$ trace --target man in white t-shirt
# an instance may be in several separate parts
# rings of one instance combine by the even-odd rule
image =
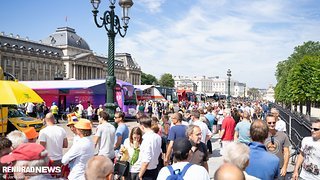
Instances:
[[[61,161],[63,154],[63,148],[67,148],[68,146],[68,142],[66,134],[66,132],[63,128],[58,126],[54,124],[55,120],[53,115],[52,113],[48,113],[45,117],[45,121],[47,126],[39,132],[39,136],[38,141],[39,139],[40,144],[44,146],[48,152],[48,157],[53,161],[52,164],[56,166],[57,166],[61,165]]]
[[[27,102],[25,106],[26,110],[26,114],[32,117],[33,117],[35,112],[34,113],[34,109],[35,105],[31,102]]]
[[[173,147],[173,152],[174,156],[177,161],[177,162],[170,166],[166,166],[161,169],[157,177],[157,180],[167,179],[171,174],[169,167],[171,170],[171,167],[173,172],[177,171],[178,169],[184,173],[183,179],[188,180],[196,180],[194,179],[201,180],[208,180],[210,179],[209,175],[207,171],[204,167],[194,164],[189,163],[187,159],[192,146],[190,142],[187,138],[179,138],[174,142]]]
[[[142,138],[143,138],[143,140],[140,147],[139,160],[141,160],[141,167],[140,171],[138,175],[140,179],[154,179],[157,177],[158,171],[157,166],[159,162],[158,159],[161,153],[161,145],[162,141],[160,136],[154,132],[151,128],[151,118],[147,117],[142,117],[139,119],[140,123],[140,128],[143,132],[144,134]]]
[[[91,121],[92,121],[93,116],[94,112],[94,109],[91,103],[88,104],[87,113],[87,119]]]
[[[97,126],[97,130],[95,134],[93,139],[95,146],[99,145],[98,151],[98,155],[102,155],[106,156],[112,160],[113,162],[115,155],[114,147],[115,135],[115,131],[116,131],[115,127],[111,124],[107,122],[109,118],[109,114],[104,111],[101,111],[99,115],[99,125]]]
[[[319,180],[320,178],[320,169],[319,171],[320,165],[320,119],[318,119],[312,122],[312,131],[311,129],[312,136],[307,137],[303,138],[300,151],[293,174],[292,179],[295,180],[301,179],[306,180]],[[299,176],[299,170],[301,166],[301,171]]]
[[[78,112],[77,112],[80,116],[81,118],[82,116],[82,115],[84,108],[82,104],[82,101],[79,101],[79,104],[75,107],[78,107]]]
[[[285,121],[282,120],[279,116],[279,112],[276,108],[272,108],[271,110],[271,114],[276,118],[276,122],[275,129],[278,131],[282,132],[286,132],[286,125]]]
[[[207,144],[207,140],[209,140],[211,138],[212,134],[210,130],[209,130],[207,125],[199,119],[200,117],[200,112],[197,110],[192,110],[191,112],[191,116],[192,124],[195,125],[199,126],[201,130],[202,135],[201,142],[205,143],[206,144]]]

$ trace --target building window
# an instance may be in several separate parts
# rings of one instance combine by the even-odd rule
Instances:
[[[63,77],[66,77],[67,71],[66,65],[64,64]]]

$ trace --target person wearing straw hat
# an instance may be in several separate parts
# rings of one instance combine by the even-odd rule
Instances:
[[[80,138],[77,141],[77,143],[73,143],[72,147],[69,150],[63,157],[61,162],[65,165],[69,163],[70,173],[68,177],[68,179],[85,179],[85,170],[86,164],[89,159],[94,156],[94,145],[92,140],[90,137],[92,133],[92,128],[91,121],[84,119],[80,119],[74,126],[76,129],[76,131]]]
[[[37,133],[34,127],[29,127],[27,128],[23,131],[27,138],[29,143],[34,143],[36,142],[39,135],[38,131]]]

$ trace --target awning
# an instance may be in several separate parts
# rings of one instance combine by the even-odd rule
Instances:
[[[156,86],[154,85],[134,85],[134,88],[139,89],[142,91],[146,90],[144,89],[148,89],[154,87]]]

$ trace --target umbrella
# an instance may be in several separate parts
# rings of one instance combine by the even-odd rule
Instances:
[[[28,102],[39,103],[43,102],[43,100],[37,93],[27,86],[18,82],[12,81],[0,81],[0,105],[9,104],[20,104]]]
[[[37,103],[43,102],[43,100],[37,93],[27,86],[24,85],[18,82],[12,81],[8,81],[0,80],[0,111],[2,105],[16,104],[20,104],[28,102],[32,102]],[[4,135],[4,125],[3,118],[4,117],[0,117],[2,126],[2,135]],[[2,113],[0,114],[3,116]]]

